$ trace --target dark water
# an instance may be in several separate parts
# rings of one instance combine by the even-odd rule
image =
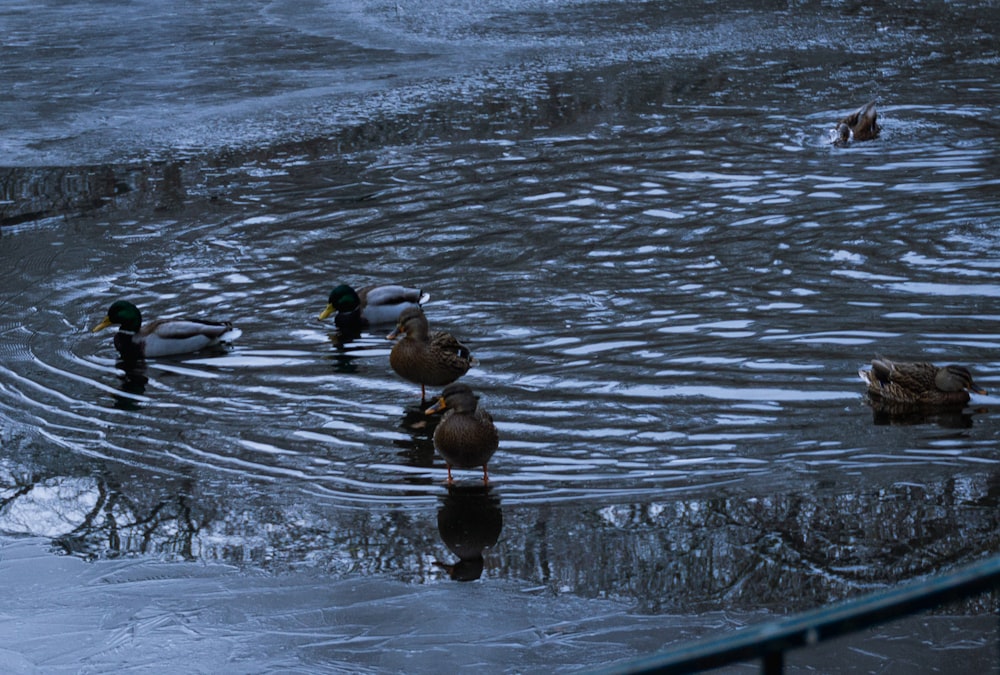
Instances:
[[[1,656],[0,664],[72,671],[142,667],[168,655],[182,669],[395,671],[468,664],[491,670],[586,669],[953,568],[998,550],[1000,305],[998,9],[990,3],[934,3],[875,11],[849,3],[708,3],[696,11],[666,3],[441,3],[10,4],[0,15],[1,76],[12,94],[1,101],[0,304],[0,526],[8,584],[31,587],[37,569],[57,583],[4,605],[0,634],[18,644],[29,611],[67,627]],[[468,342],[480,363],[465,378],[497,420],[501,436],[489,492],[477,487],[477,471],[457,471],[459,487],[448,491],[415,388],[389,369],[387,327],[345,344],[316,316],[338,283],[405,282],[429,291],[428,319]],[[985,600],[861,635],[851,645],[801,660],[850,672],[988,668],[997,662],[995,625]],[[150,316],[193,314],[232,319],[244,332],[233,352],[150,362],[145,384],[122,380],[109,335],[88,332],[117,298],[130,298]],[[960,413],[886,419],[865,405],[856,371],[875,355],[967,364],[988,391]],[[833,122],[871,98],[881,104],[881,139],[838,149],[827,142]],[[92,604],[110,607],[98,622]]]

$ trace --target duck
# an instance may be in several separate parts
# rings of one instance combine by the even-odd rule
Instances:
[[[402,336],[393,346],[390,355],[390,365],[395,372],[408,381],[421,385],[421,401],[426,400],[426,386],[438,387],[450,384],[466,373],[475,361],[469,349],[450,334],[442,331],[430,332],[428,321],[421,307],[411,307],[404,310],[399,316],[396,327],[386,338],[392,340]]]
[[[483,484],[489,483],[487,463],[499,447],[499,436],[490,413],[478,405],[479,398],[467,384],[453,383],[444,388],[436,403],[424,411],[428,416],[445,410],[444,416],[435,428],[433,439],[436,450],[444,458],[447,468],[447,484],[451,485],[453,481],[451,470],[453,466],[463,468],[483,467]]]
[[[878,137],[881,127],[877,122],[876,101],[871,101],[852,113],[843,118],[838,124],[836,130],[836,138],[833,143],[840,146],[845,145],[851,140],[860,141],[872,140]]]
[[[243,333],[229,321],[209,321],[179,318],[155,320],[144,325],[140,311],[133,303],[123,300],[119,300],[111,304],[104,319],[91,330],[95,333],[113,325],[120,325],[114,337],[114,345],[125,363],[131,365],[149,358],[192,353],[211,347],[230,343]]]
[[[957,365],[938,366],[929,362],[914,362],[892,361],[883,357],[876,357],[871,363],[871,370],[860,369],[858,374],[866,384],[868,395],[877,401],[895,405],[926,406],[930,407],[963,406],[970,401],[970,392],[980,394],[988,393],[975,383],[968,368]]]
[[[338,284],[330,293],[327,306],[318,317],[320,321],[325,320],[335,313],[334,320],[337,327],[342,330],[357,330],[368,327],[373,324],[390,324],[396,322],[403,310],[420,306],[429,300],[429,296],[420,289],[391,284],[366,286],[357,291],[348,284]]]

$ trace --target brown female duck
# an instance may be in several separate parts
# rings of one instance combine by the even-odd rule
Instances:
[[[877,114],[875,101],[871,101],[852,113],[843,118],[837,125],[835,145],[846,145],[850,140],[859,141],[872,140],[878,137],[881,128],[877,122]]]
[[[394,339],[400,335],[404,336],[393,347],[390,354],[390,365],[396,373],[407,380],[421,385],[422,401],[426,399],[426,386],[443,386],[453,382],[466,373],[474,361],[469,349],[448,333],[439,331],[431,333],[425,315],[419,307],[409,307],[400,314],[396,328],[386,339]]]
[[[899,405],[926,406],[962,406],[970,401],[970,392],[981,394],[987,393],[976,385],[969,370],[963,366],[949,365],[940,367],[928,362],[900,362],[879,357],[874,359],[870,370],[859,370],[859,374],[866,383],[869,396],[878,401]]]
[[[466,384],[454,383],[444,389],[438,401],[424,412],[430,415],[446,408],[445,415],[436,427],[433,438],[435,447],[446,463],[448,472],[447,483],[452,484],[451,467],[455,466],[461,468],[483,467],[483,482],[488,483],[487,463],[498,448],[499,436],[491,415],[484,409],[478,406],[478,398]]]

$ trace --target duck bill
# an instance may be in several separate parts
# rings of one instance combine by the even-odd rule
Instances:
[[[444,398],[439,398],[437,402],[433,405],[425,410],[423,414],[428,415],[434,414],[446,408],[446,404]]]
[[[398,327],[395,329],[389,334],[386,337],[387,340],[393,340],[397,338],[401,332]]]
[[[325,320],[335,312],[335,308],[332,304],[328,304],[318,317],[319,320]]]
[[[110,318],[107,315],[98,325],[93,328],[91,332],[95,333],[100,331],[112,325]]]
[[[986,395],[988,394],[987,390],[979,388],[974,385],[968,389],[970,392],[982,395]]]

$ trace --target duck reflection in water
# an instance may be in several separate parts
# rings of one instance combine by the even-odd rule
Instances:
[[[141,410],[141,402],[145,399],[144,394],[148,380],[145,365],[141,363],[135,364],[130,367],[122,361],[118,361],[117,366],[125,372],[121,377],[121,390],[124,394],[112,394],[115,408],[123,410]]]
[[[503,527],[503,518],[499,497],[491,493],[491,487],[487,485],[459,486],[451,485],[444,497],[438,513],[438,531],[447,548],[460,559],[455,563],[434,562],[437,566],[447,571],[450,578],[456,581],[471,581],[481,578],[485,563],[483,551],[496,545]]]
[[[348,347],[350,343],[360,337],[360,333],[346,333],[339,331],[328,336],[334,348],[333,353],[323,358],[332,361],[333,372],[345,374],[356,374],[359,370],[357,360],[363,350],[356,347]]]
[[[973,427],[973,414],[961,408],[940,409],[916,408],[909,406],[899,406],[869,399],[865,401],[871,406],[873,415],[873,424],[880,426],[895,425],[904,426],[908,425],[931,424],[950,429],[967,429]]]
[[[398,455],[404,458],[408,465],[425,469],[432,468],[434,463],[434,451],[433,434],[441,418],[437,415],[433,416],[426,415],[423,406],[412,406],[405,409],[404,414],[400,420],[399,427],[406,433],[406,437],[396,439],[392,442],[399,450]],[[404,476],[404,480],[424,485],[432,483],[434,479],[414,474]]]

